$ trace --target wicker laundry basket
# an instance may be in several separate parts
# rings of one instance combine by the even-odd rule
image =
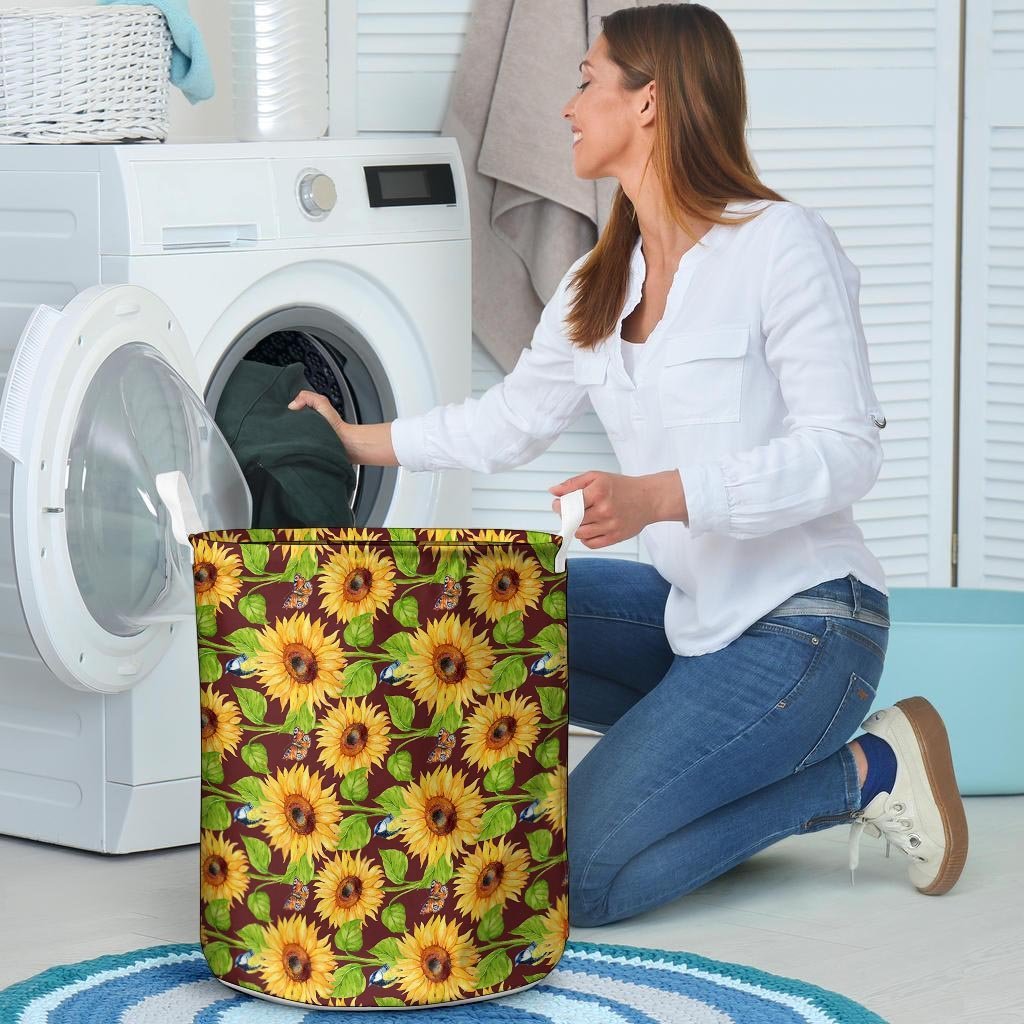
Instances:
[[[167,107],[172,40],[163,14],[153,6],[74,6],[0,11],[0,143],[84,143],[166,139],[168,127]]]
[[[212,972],[226,985],[303,1008],[356,1009],[448,1007],[518,992],[544,979],[559,962],[568,933],[566,829],[568,692],[565,548],[584,516],[581,490],[562,497],[563,532],[370,528],[211,531],[189,534],[194,556],[202,731],[202,815],[200,835],[201,941]]]

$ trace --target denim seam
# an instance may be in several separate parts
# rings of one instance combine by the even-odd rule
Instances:
[[[634,816],[652,799],[697,767],[706,759],[727,749],[770,716],[778,705],[773,705],[758,720],[750,724],[742,731],[720,746],[706,753],[699,759],[666,781],[629,812],[604,838],[589,857],[580,877],[579,887],[583,888],[594,860],[603,848],[626,824]],[[819,662],[826,645],[821,643],[816,648],[809,664],[800,677],[789,692],[794,692],[801,687]],[[830,631],[827,626],[826,634]]]
[[[831,615],[842,618],[847,618],[887,627],[892,624],[888,616],[862,606],[855,612],[850,609],[849,605],[841,601],[834,601],[824,598],[791,598],[777,606],[762,617],[767,618],[786,615]]]
[[[836,629],[839,634],[858,643],[862,644],[884,661],[886,652],[869,637],[850,629],[844,627],[842,623],[835,623]]]
[[[665,623],[634,619],[604,614],[593,614],[581,612],[575,610],[570,614],[574,617],[579,618],[599,619],[606,621],[615,621],[622,622],[633,625],[642,625],[654,628],[663,629]]]

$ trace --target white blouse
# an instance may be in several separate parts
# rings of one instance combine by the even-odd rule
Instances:
[[[606,430],[624,475],[642,475],[675,468],[681,479],[690,521],[658,521],[640,531],[654,566],[672,586],[665,607],[665,629],[671,649],[681,656],[718,651],[793,593],[849,573],[887,595],[884,572],[854,521],[851,506],[872,488],[883,462],[879,431],[886,421],[873,388],[859,305],[860,274],[819,212],[792,202],[758,200],[729,203],[726,212],[763,211],[745,226],[716,225],[681,258],[668,293],[664,315],[645,341],[632,378],[624,366],[621,324],[641,299],[646,267],[640,237],[632,254],[627,298],[615,332],[592,349],[576,348],[562,330],[570,276],[588,255],[573,263],[543,311],[531,342],[508,375],[482,395],[393,420],[390,435],[400,465],[411,472],[463,467],[490,474],[531,461],[587,409],[587,397]]]

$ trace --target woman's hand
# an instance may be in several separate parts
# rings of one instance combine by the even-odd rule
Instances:
[[[578,489],[583,489],[584,518],[575,535],[587,548],[600,548],[634,537],[649,523],[670,519],[687,521],[681,478],[674,469],[636,477],[591,470],[548,488],[551,493],[559,496]],[[560,515],[560,501],[552,501],[552,509]]]
[[[288,408],[297,411],[307,406],[313,408],[325,418],[340,439],[344,442],[344,431],[346,423],[326,396],[311,390],[301,390],[288,405]]]

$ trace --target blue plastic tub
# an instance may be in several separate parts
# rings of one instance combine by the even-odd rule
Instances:
[[[924,695],[943,716],[949,735],[956,774],[962,795],[1024,794],[1024,738],[1020,735],[1024,720],[1024,592],[988,589],[954,588],[889,588],[891,626],[888,647],[874,709],[889,706],[905,696]]]

